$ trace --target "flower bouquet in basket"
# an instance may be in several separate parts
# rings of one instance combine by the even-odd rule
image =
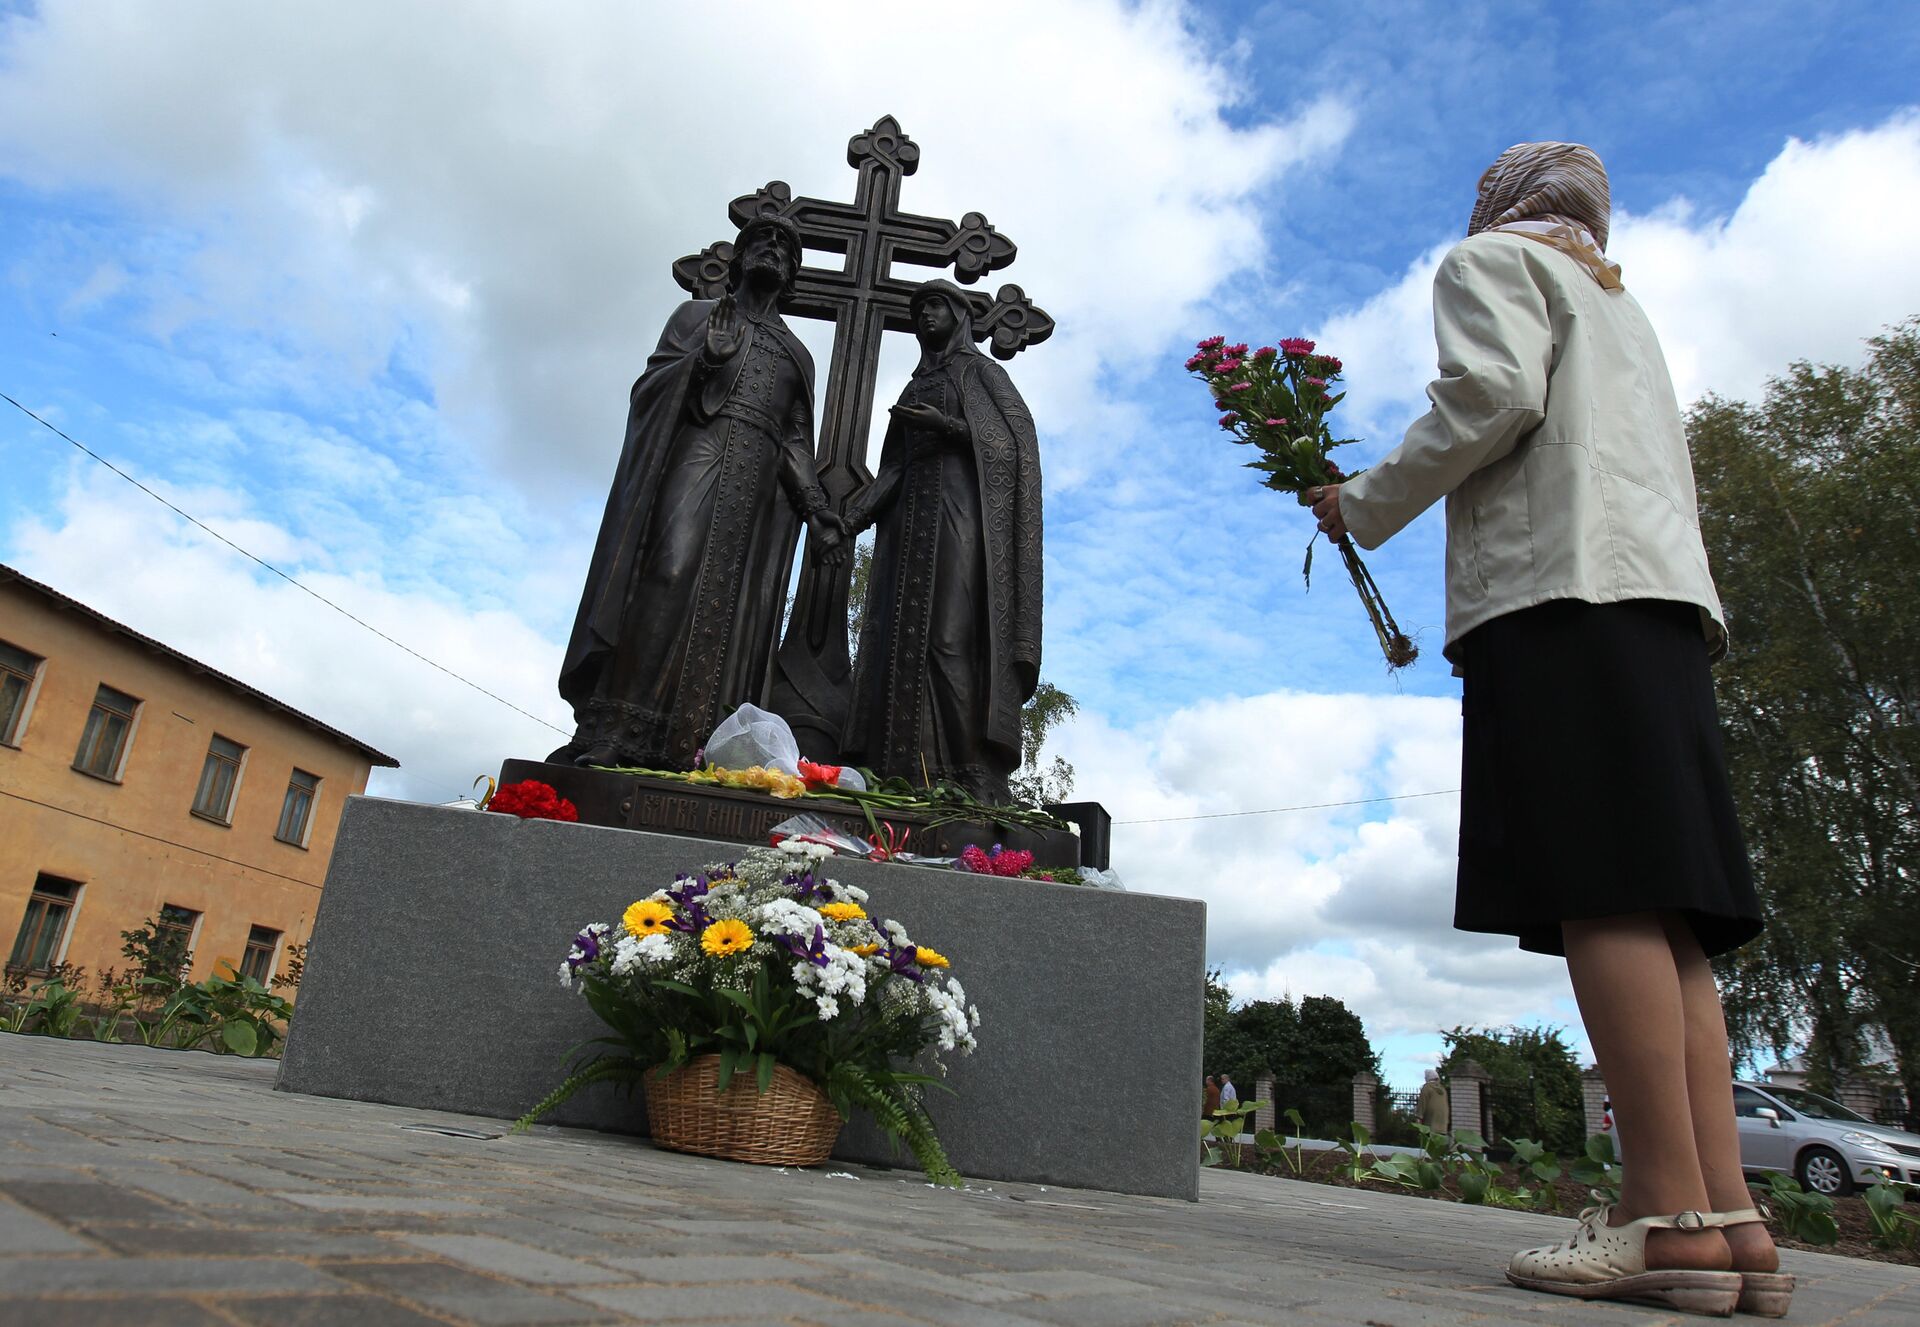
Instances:
[[[1330,456],[1333,449],[1356,440],[1334,438],[1326,418],[1344,395],[1330,390],[1343,368],[1340,359],[1316,353],[1315,342],[1295,337],[1250,351],[1246,344],[1229,345],[1218,335],[1202,340],[1184,367],[1207,385],[1221,414],[1218,422],[1238,444],[1254,446],[1261,454],[1246,465],[1265,474],[1264,486],[1296,495],[1302,505],[1312,505],[1307,493],[1316,486],[1342,482],[1346,477]],[[1398,669],[1414,662],[1419,650],[1398,627],[1350,539],[1342,535],[1335,545],[1366,611],[1390,668]],[[1309,584],[1315,533],[1309,541],[1303,573]]]
[[[591,1083],[606,1081],[642,1084],[653,1138],[665,1147],[769,1164],[813,1165],[825,1160],[843,1122],[855,1106],[868,1110],[883,1129],[905,1143],[931,1180],[958,1184],[921,1098],[938,1078],[902,1067],[925,1051],[971,1053],[980,1016],[939,952],[915,944],[899,923],[868,914],[866,892],[826,877],[823,864],[832,849],[791,839],[749,852],[736,864],[708,866],[630,904],[618,924],[591,923],[577,934],[558,974],[564,987],[578,989],[613,1034],[587,1044],[600,1047],[514,1127],[522,1130]]]

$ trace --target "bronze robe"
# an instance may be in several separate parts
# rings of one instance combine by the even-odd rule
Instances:
[[[801,517],[826,505],[813,460],[812,396],[814,375],[811,357],[776,314],[749,323],[751,334],[728,362],[708,368],[701,356],[712,301],[688,301],[675,310],[633,391],[625,441],[560,678],[560,694],[574,706],[580,732],[555,760],[610,738],[624,763],[684,770],[719,721],[743,702],[763,703]]]
[[[902,395],[901,404],[926,403],[967,424],[966,440],[933,439],[916,426],[890,423],[875,481],[856,498],[856,517],[878,515],[876,545],[842,751],[845,760],[920,785],[925,777],[956,782],[986,802],[1006,803],[1008,777],[1021,762],[1021,708],[1037,684],[1041,645],[1042,538],[1041,485],[1036,434],[1030,415],[1003,368],[974,349],[964,329],[953,346],[917,371]]]

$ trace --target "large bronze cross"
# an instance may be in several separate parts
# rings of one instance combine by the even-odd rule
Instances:
[[[919,283],[892,273],[896,261],[937,268],[953,267],[958,280],[968,285],[1014,261],[1017,249],[976,211],[956,223],[899,211],[900,180],[916,170],[920,151],[890,115],[849,141],[847,158],[860,174],[851,204],[793,196],[787,183],[776,181],[729,204],[729,218],[737,227],[756,215],[780,215],[797,225],[806,248],[847,255],[838,271],[802,265],[782,313],[832,321],[835,329],[823,406],[819,413],[818,470],[836,510],[871,477],[865,460],[883,332],[912,332],[909,301]],[[846,629],[851,563],[823,567],[807,549],[790,622],[777,656],[769,706],[787,719],[809,758],[835,760],[852,693]],[[1003,361],[1052,335],[1054,321],[1028,300],[1019,286],[1007,284],[991,298],[970,291],[976,337]],[[725,291],[733,245],[724,240],[674,263],[673,274],[680,287],[701,298],[716,298]]]

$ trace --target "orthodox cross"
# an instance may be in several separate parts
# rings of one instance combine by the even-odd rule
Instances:
[[[848,142],[847,161],[859,174],[852,203],[793,197],[789,185],[778,180],[729,204],[729,218],[737,227],[756,215],[779,215],[796,224],[807,249],[847,255],[840,270],[801,265],[791,294],[780,306],[786,314],[832,321],[835,333],[819,426],[817,458],[820,478],[837,511],[871,476],[865,461],[882,336],[885,331],[911,332],[910,299],[919,282],[893,273],[895,262],[954,269],[955,278],[968,285],[1014,261],[1017,249],[978,212],[967,212],[958,223],[899,211],[900,180],[916,170],[921,152],[888,115]],[[846,628],[851,562],[831,568],[817,564],[810,547],[805,554],[790,623],[776,660],[770,706],[793,726],[803,751],[816,759],[833,760],[850,703],[851,683]],[[1051,336],[1054,320],[1030,302],[1018,285],[1006,284],[990,299],[982,292],[969,292],[975,334],[1002,361]],[[718,298],[726,289],[733,244],[723,240],[672,265],[676,283],[699,298]]]

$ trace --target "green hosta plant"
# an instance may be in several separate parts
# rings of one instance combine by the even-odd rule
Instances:
[[[1350,1139],[1334,1139],[1334,1147],[1342,1158],[1341,1169],[1350,1181],[1358,1182],[1370,1176],[1376,1163],[1372,1152],[1370,1131],[1356,1120],[1350,1124]]]
[[[1237,1141],[1246,1131],[1248,1119],[1263,1102],[1243,1101],[1234,1105],[1218,1108],[1201,1125],[1204,1165],[1213,1166],[1226,1162],[1237,1166],[1241,1158],[1241,1144]],[[1264,1160],[1266,1150],[1261,1143],[1262,1137],[1278,1141],[1269,1129],[1255,1136],[1255,1148]]]
[[[189,1048],[208,1043],[215,1050],[246,1056],[266,1055],[281,1037],[281,1028],[291,1016],[292,1005],[250,975],[229,978],[216,976],[180,988],[169,1000],[167,1008],[175,1012],[178,1044]]]
[[[1621,1168],[1616,1158],[1612,1140],[1607,1134],[1589,1136],[1582,1155],[1574,1160],[1566,1169],[1567,1176],[1576,1182],[1587,1186],[1600,1201],[1616,1204],[1620,1201]]]
[[[1906,1198],[1904,1187],[1882,1178],[1862,1194],[1868,1213],[1874,1243],[1880,1247],[1895,1250],[1914,1247],[1920,1240],[1920,1218],[1905,1210]]]
[[[78,991],[68,986],[60,978],[56,977],[36,984],[29,993],[31,997],[22,1010],[20,1026],[14,1030],[33,1030],[45,1035],[63,1038],[72,1036],[83,1020]]]
[[[1769,1175],[1768,1203],[1784,1234],[1800,1242],[1816,1245],[1832,1245],[1839,1239],[1833,1200],[1825,1195],[1804,1190],[1796,1180],[1782,1173]]]

